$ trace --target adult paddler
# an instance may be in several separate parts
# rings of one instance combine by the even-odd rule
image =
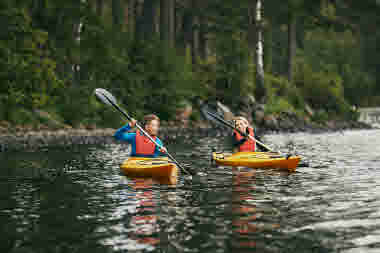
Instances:
[[[254,132],[253,128],[249,125],[249,123],[247,119],[241,116],[239,116],[234,118],[235,125],[237,129],[241,132],[246,134],[247,136],[241,135],[238,131],[234,130],[233,135],[233,140],[234,152],[255,152],[256,148],[256,143],[254,139],[248,137],[248,135],[254,137]]]
[[[161,140],[157,136],[159,130],[160,124],[160,120],[155,114],[151,114],[144,116],[142,124],[144,129],[162,148],[155,145],[151,140],[138,130],[134,133],[129,132],[136,124],[136,120],[132,119],[128,124],[121,128],[117,130],[114,136],[117,140],[124,141],[132,145],[131,157],[148,157],[152,158],[164,155],[167,151],[163,146]]]

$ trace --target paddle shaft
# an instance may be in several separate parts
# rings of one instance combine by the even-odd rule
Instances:
[[[219,116],[212,113],[208,111],[205,112],[209,114],[209,115],[213,117],[225,125],[237,131],[242,135],[245,136],[249,136],[247,137],[253,140],[261,146],[265,148],[268,151],[274,152],[276,153],[280,153],[273,150],[267,146],[263,143],[257,140],[257,139],[250,135],[248,135],[245,133],[244,133],[231,124],[220,117]]]
[[[129,120],[132,120],[132,117],[129,115],[116,104],[106,96],[104,96],[111,105],[112,105],[122,114]],[[158,144],[137,122],[136,121],[136,126],[142,133],[148,137],[150,141],[151,141],[157,146],[160,148],[163,148],[163,146]],[[189,174],[190,174],[173,156],[167,151],[166,153],[173,162],[184,171]]]

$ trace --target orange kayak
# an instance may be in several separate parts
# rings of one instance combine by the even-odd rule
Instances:
[[[158,158],[149,158],[131,157],[123,162],[120,167],[122,172],[126,175],[133,177],[150,177],[158,180],[162,183],[173,184],[177,184],[178,172],[178,167],[173,163],[169,161],[166,157]]]
[[[273,168],[286,169],[291,172],[295,171],[298,164],[301,159],[299,156],[291,156],[287,158],[277,153],[263,152],[239,152],[234,154],[228,153],[221,153],[213,152],[213,160],[219,165],[239,167],[260,168]]]

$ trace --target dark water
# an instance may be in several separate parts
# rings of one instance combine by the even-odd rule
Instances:
[[[203,139],[191,145],[168,146],[179,160],[189,164],[199,172],[192,180],[182,175],[177,186],[160,185],[150,179],[128,179],[119,173],[119,163],[128,157],[124,146],[114,145],[103,147],[84,146],[67,149],[52,149],[35,152],[11,153],[0,154],[0,252],[24,253],[29,252],[200,252],[341,252],[349,253],[364,252],[380,252],[380,131],[347,131],[349,132],[316,135],[304,134],[271,135],[266,137],[266,142],[275,144],[276,148],[301,153],[311,166],[299,168],[296,173],[290,174],[274,170],[256,170],[224,168],[209,168],[209,155],[212,147],[225,148],[223,142],[212,139]]]

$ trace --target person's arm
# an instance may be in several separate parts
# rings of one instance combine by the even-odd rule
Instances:
[[[128,124],[123,127],[117,130],[114,136],[117,140],[125,141],[131,143],[134,139],[136,134],[134,133],[128,133],[129,130],[131,130],[131,128],[130,124]]]
[[[155,151],[155,156],[165,156],[167,155],[166,152],[161,152],[160,148],[164,146],[163,145],[162,141],[158,138],[156,138],[157,145],[158,143],[159,145],[158,147],[156,144]]]

